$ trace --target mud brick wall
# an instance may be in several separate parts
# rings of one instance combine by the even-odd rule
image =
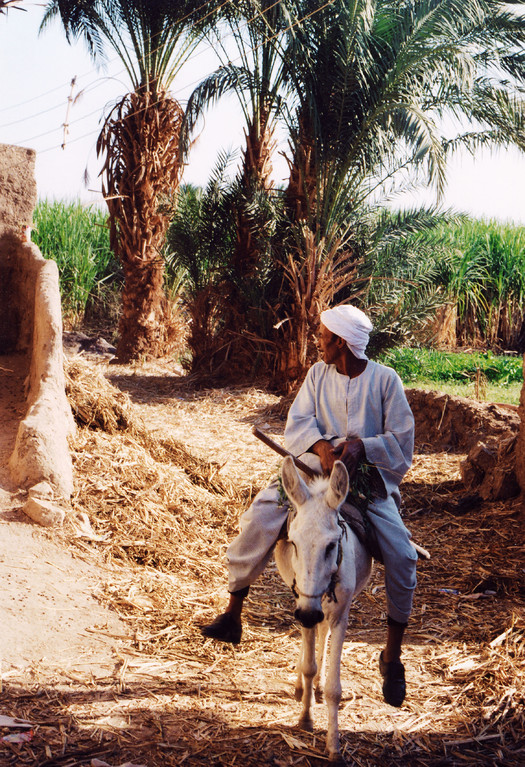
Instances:
[[[37,188],[34,174],[35,168],[36,152],[30,149],[0,144],[0,353],[7,353],[30,343],[31,332],[29,322],[32,312],[26,301],[22,301],[20,291],[25,290],[30,296],[34,293],[26,283],[32,281],[31,274],[22,279],[19,270],[19,250],[22,243],[21,236],[23,226],[31,226],[37,198]],[[24,313],[19,309],[24,305]]]

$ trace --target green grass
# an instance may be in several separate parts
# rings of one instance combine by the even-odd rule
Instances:
[[[464,397],[481,402],[486,402],[517,405],[519,404],[521,389],[521,384],[500,385],[488,384],[478,387],[474,384],[446,383],[442,383],[438,384],[434,382],[422,381],[407,384],[407,388],[416,388],[428,391],[437,391],[451,395]]]
[[[392,367],[396,370],[407,387],[435,390],[485,401],[518,404],[523,381],[522,360],[520,356],[496,355],[491,352],[444,352],[433,350],[414,348],[398,348],[382,354],[380,361]]]
[[[37,203],[34,214],[35,228],[32,239],[37,244],[45,258],[52,258],[58,265],[64,314],[82,317],[89,301],[100,289],[103,284],[112,280],[118,271],[109,243],[109,231],[107,227],[107,213],[95,207],[85,207],[79,202],[50,201],[42,200]]]

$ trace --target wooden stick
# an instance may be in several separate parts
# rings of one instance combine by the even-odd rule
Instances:
[[[302,471],[311,478],[313,478],[321,476],[307,465],[261,431],[257,427],[253,427],[252,433],[265,444],[283,457],[290,456],[293,460],[298,469]]]
[[[410,542],[412,546],[416,551],[419,557],[428,560],[430,560],[431,556],[429,552],[425,549],[411,540]]]

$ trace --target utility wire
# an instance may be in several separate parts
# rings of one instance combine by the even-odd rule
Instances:
[[[0,124],[0,128],[10,127],[13,125],[33,119],[56,109],[62,109],[64,105],[63,99],[56,105],[45,110],[40,110],[25,117],[9,122]],[[62,90],[70,85],[70,80],[48,91],[32,98],[11,106],[0,109],[0,114],[7,111],[26,105],[58,90]],[[118,79],[120,75],[126,74],[126,69],[122,68],[113,75],[101,77],[91,81],[79,91],[79,95],[85,93],[98,87],[107,79]],[[186,63],[186,66],[215,47],[210,43],[202,47],[194,54],[190,55]],[[274,7],[279,4],[280,0],[276,0],[274,3],[244,22],[243,26],[246,27],[259,16],[263,15]],[[208,16],[216,12],[225,5],[232,1],[230,0],[224,0],[220,4],[203,16],[199,21],[200,23]],[[118,56],[105,62],[109,65],[119,60]],[[77,77],[77,81],[91,73],[91,71]],[[234,34],[230,32],[224,35],[224,39],[230,37]],[[204,3],[195,10],[195,12],[207,5],[209,3]],[[152,51],[152,54],[160,50],[160,46]],[[188,14],[180,20],[183,21],[192,14]],[[199,81],[195,81],[184,87],[189,87]],[[85,117],[76,120],[71,123],[85,119]],[[33,140],[34,136],[26,140]]]
[[[255,51],[259,48],[311,17],[333,4],[336,0],[328,0],[325,3],[299,19],[297,19],[286,27],[279,30],[274,34],[268,37],[256,46],[253,46],[250,50]],[[62,125],[42,133],[28,138],[18,143],[22,144],[27,143],[60,130],[63,126]],[[159,99],[127,115],[129,117],[137,115],[161,103],[162,99]],[[97,131],[92,130],[85,134],[69,141],[69,144],[77,142],[97,133]],[[70,126],[86,119],[94,114],[99,114],[98,109],[90,113],[69,123]],[[39,155],[57,149],[61,145],[54,145],[39,151]],[[185,86],[186,89],[199,83],[199,78]],[[278,0],[263,11],[266,12],[278,4]],[[258,13],[246,22],[246,25],[262,14]],[[177,93],[181,93],[182,89],[174,91],[173,96],[176,97]],[[231,0],[226,0],[216,8],[219,8]],[[200,55],[204,52],[201,50],[196,56]],[[211,43],[206,50],[213,47]],[[189,58],[188,63],[193,59]]]
[[[70,85],[70,80],[69,80],[47,91],[13,105],[7,106],[0,108],[0,114],[26,105],[60,90],[64,89]],[[200,23],[211,14],[216,12],[225,5],[232,1],[230,0],[223,0],[217,6],[203,16],[199,21]],[[194,13],[196,13],[203,8],[208,5],[208,2],[204,2],[198,8],[182,17],[178,22],[181,23],[190,17]],[[109,66],[113,63],[119,61],[119,56],[113,58],[104,63]],[[47,110],[30,115],[27,119],[36,117],[51,110]],[[92,74],[92,69],[77,78],[77,80]],[[116,73],[116,77],[120,74],[124,74],[126,71],[125,68]],[[7,127],[15,123],[0,124],[0,127]],[[57,106],[52,108],[64,107],[62,100]],[[151,52],[154,53],[160,49],[160,45],[159,47]],[[88,88],[91,84],[99,81],[97,80],[84,87]]]

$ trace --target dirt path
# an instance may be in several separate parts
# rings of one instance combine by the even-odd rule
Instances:
[[[7,461],[13,449],[19,421],[25,412],[22,395],[27,364],[24,355],[0,356],[0,581],[2,592],[2,610],[0,640],[0,655],[2,674],[5,679],[17,669],[38,664],[43,668],[67,667],[89,662],[112,663],[114,638],[126,631],[114,613],[103,608],[92,595],[102,579],[109,576],[109,568],[97,567],[78,558],[74,558],[57,533],[47,532],[29,520],[21,511],[24,495],[18,491],[10,479]]]

